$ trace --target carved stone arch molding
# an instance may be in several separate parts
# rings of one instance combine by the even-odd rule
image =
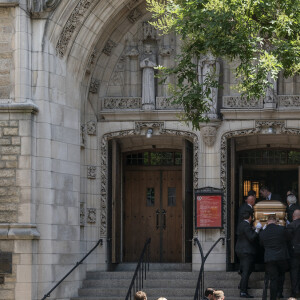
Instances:
[[[224,191],[223,204],[223,210],[224,230],[227,235],[227,232],[227,188],[227,141],[229,138],[246,136],[249,135],[259,135],[270,134],[270,130],[269,132],[268,129],[272,128],[272,134],[277,135],[300,135],[300,129],[294,128],[286,128],[286,123],[282,120],[262,120],[258,121],[255,121],[255,126],[254,128],[232,131],[224,133],[221,138],[221,166],[220,171],[221,187]]]
[[[135,129],[125,130],[115,132],[111,132],[103,135],[100,141],[101,155],[101,159],[100,190],[100,201],[101,205],[100,210],[100,236],[106,236],[107,232],[107,198],[108,176],[108,141],[117,138],[141,135],[141,129],[146,127],[151,128],[157,128],[156,134],[166,136],[176,136],[180,137],[185,138],[193,142],[193,185],[195,190],[198,185],[198,155],[199,151],[198,136],[194,133],[186,131],[174,130],[170,129],[166,129],[164,122],[135,122]]]

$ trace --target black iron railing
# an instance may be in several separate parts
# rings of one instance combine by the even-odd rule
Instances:
[[[149,272],[149,268],[150,248],[151,238],[149,238],[145,243],[143,250],[140,257],[136,268],[130,285],[125,299],[126,300],[132,299],[136,291],[143,289],[144,280],[146,280],[147,268]]]
[[[43,298],[40,300],[44,300],[48,297],[50,297],[51,293],[69,276],[85,259],[97,248],[99,244],[103,245],[103,241],[104,240],[100,239],[99,240],[93,248],[78,262],[76,262],[75,266],[55,285],[49,292],[45,294]]]
[[[225,239],[224,237],[220,237],[212,246],[209,250],[205,256],[204,255],[202,247],[198,239],[199,238],[194,238],[194,245],[196,245],[197,243],[200,252],[201,258],[201,265],[198,278],[197,284],[194,296],[194,300],[199,300],[203,298],[204,296],[204,266],[207,258],[213,249],[218,243],[218,242],[222,240],[222,245],[226,244],[225,243]]]

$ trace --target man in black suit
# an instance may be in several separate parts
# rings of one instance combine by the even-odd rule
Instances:
[[[240,263],[241,278],[240,285],[240,297],[245,298],[253,298],[253,296],[249,295],[247,291],[249,278],[253,270],[255,258],[256,250],[255,241],[258,237],[258,233],[261,227],[261,224],[257,225],[257,228],[254,230],[251,225],[252,219],[252,215],[248,212],[243,213],[243,221],[238,225],[237,232],[237,241],[235,250],[238,257],[239,257]]]
[[[295,195],[291,194],[290,193],[287,197],[287,203],[288,205],[286,210],[287,214],[287,219],[289,222],[289,223],[293,222],[293,215],[294,211],[300,209],[300,207],[297,203],[297,199]]]
[[[265,200],[276,200],[281,201],[281,198],[279,194],[275,194],[271,192],[269,188],[266,186],[264,186],[260,188],[260,193]]]
[[[248,196],[245,201],[246,202],[242,204],[239,209],[238,216],[238,224],[244,220],[243,215],[245,212],[249,212],[253,219],[253,214],[254,212],[253,207],[255,204],[255,197],[253,196]]]
[[[287,226],[287,234],[288,238],[290,241],[290,273],[292,293],[292,297],[300,296],[299,294],[300,290],[300,210],[298,209],[294,211],[293,216],[293,221],[289,224]]]
[[[284,281],[284,275],[288,268],[288,263],[289,255],[286,241],[287,237],[286,231],[285,227],[276,224],[276,215],[269,215],[267,223],[267,227],[259,233],[260,244],[264,247],[265,251],[264,257],[266,274],[270,280],[270,300],[276,300],[278,296],[278,298],[283,298],[282,294]]]

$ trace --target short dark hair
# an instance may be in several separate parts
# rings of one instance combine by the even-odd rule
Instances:
[[[270,190],[268,186],[263,186],[259,189],[262,190],[266,190],[270,192]]]
[[[205,298],[206,297],[210,295],[213,295],[214,289],[210,288],[207,288],[205,291],[204,296],[205,294]]]
[[[248,192],[248,196],[256,196],[256,192],[253,190],[249,190]]]
[[[247,220],[251,217],[250,216],[252,217],[252,214],[250,212],[246,211],[242,214],[243,221],[244,220],[248,219]]]

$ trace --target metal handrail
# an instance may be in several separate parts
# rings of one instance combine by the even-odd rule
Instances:
[[[148,265],[148,272],[149,270],[149,264],[150,248],[151,238],[148,238],[146,242],[145,243],[143,250],[140,257],[136,268],[127,293],[125,300],[131,299],[133,286],[134,287],[135,287],[134,291],[140,290],[143,288],[144,278],[146,281],[146,277],[147,267]]]
[[[44,300],[48,297],[50,297],[51,293],[74,271],[92,252],[96,249],[99,244],[103,245],[103,241],[104,240],[100,239],[99,240],[93,248],[78,262],[76,262],[75,266],[55,285],[49,292],[45,294],[43,298],[40,300]]]
[[[199,238],[194,238],[194,245],[196,245],[197,243],[200,252],[201,258],[201,265],[197,282],[197,284],[194,296],[194,300],[199,300],[203,298],[204,296],[204,266],[207,258],[215,246],[217,245],[220,240],[222,240],[222,245],[226,244],[225,243],[225,239],[224,237],[220,237],[212,246],[209,250],[205,256],[204,255],[202,247],[198,239]]]

